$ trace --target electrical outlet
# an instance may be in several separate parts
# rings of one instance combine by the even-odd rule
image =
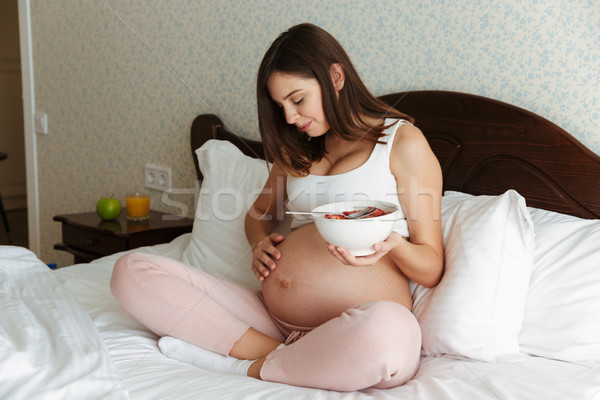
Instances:
[[[157,190],[162,191],[167,191],[171,189],[172,183],[172,173],[170,168],[161,167],[149,164],[146,164],[145,169],[145,186],[148,188]]]

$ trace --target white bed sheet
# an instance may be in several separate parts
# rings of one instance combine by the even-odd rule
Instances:
[[[99,334],[90,318],[80,304],[62,285],[58,277],[31,252],[23,248],[0,245],[0,399],[28,399],[105,399],[124,400],[128,398],[127,391],[122,387],[120,377]]]
[[[92,318],[119,373],[121,385],[128,390],[131,399],[270,399],[505,399],[600,399],[600,370],[586,366],[543,358],[524,355],[519,359],[503,363],[489,363],[449,357],[424,357],[416,377],[404,386],[387,390],[369,389],[359,392],[343,393],[296,387],[207,371],[167,358],[160,353],[157,346],[157,337],[136,321],[123,313],[110,293],[108,284],[113,266],[119,254],[100,259],[88,264],[82,264],[60,269],[55,273]],[[176,239],[172,243],[143,248],[136,250],[165,255],[179,260],[190,239],[188,234]]]

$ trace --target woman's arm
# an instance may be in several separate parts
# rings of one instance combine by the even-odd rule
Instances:
[[[441,201],[443,180],[440,166],[425,137],[419,129],[410,125],[404,125],[398,128],[392,149],[390,164],[392,172],[396,178],[398,189],[398,196],[407,220],[410,234],[410,240],[398,240],[395,247],[390,251],[390,255],[405,275],[414,281],[428,287],[436,285],[439,281],[443,273],[444,258],[441,225]]]
[[[281,259],[281,254],[275,245],[283,241],[284,237],[272,232],[280,217],[278,214],[282,213],[284,203],[286,199],[285,182],[286,184],[286,176],[282,169],[274,164],[268,179],[263,189],[252,206],[250,208],[245,218],[245,232],[247,239],[253,250],[253,255],[252,268],[254,273],[261,282],[268,276],[270,271],[276,268],[276,260]]]

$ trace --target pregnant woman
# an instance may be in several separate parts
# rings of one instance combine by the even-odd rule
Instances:
[[[330,34],[311,24],[300,24],[279,35],[264,56],[257,78],[257,101],[261,136],[266,154],[274,161],[266,185],[245,218],[245,231],[253,250],[252,270],[262,284],[261,292],[235,285],[168,258],[140,253],[123,256],[116,264],[110,286],[123,309],[161,337],[159,346],[166,355],[204,368],[242,374],[269,381],[341,391],[358,390],[369,387],[388,388],[404,384],[414,376],[419,364],[421,333],[413,313],[408,280],[430,287],[438,284],[444,270],[440,212],[442,178],[439,164],[419,129],[413,126],[410,118],[378,101],[364,86],[345,51]],[[400,207],[406,218],[397,222],[389,238],[374,245],[375,253],[357,258],[345,249],[324,242],[310,219],[294,218],[289,236],[272,233],[283,205],[292,210],[307,210],[333,201],[364,199],[391,201]]]

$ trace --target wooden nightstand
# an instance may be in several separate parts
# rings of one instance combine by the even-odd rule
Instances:
[[[128,221],[125,208],[118,219],[113,221],[102,221],[96,212],[91,212],[72,214],[56,215],[52,220],[62,222],[62,242],[54,245],[55,249],[66,251],[74,255],[74,263],[86,263],[106,255],[139,247],[168,242],[180,235],[192,231],[193,220],[188,218],[178,219],[164,219],[168,214],[152,210],[150,212],[150,217],[147,221],[139,222]]]

